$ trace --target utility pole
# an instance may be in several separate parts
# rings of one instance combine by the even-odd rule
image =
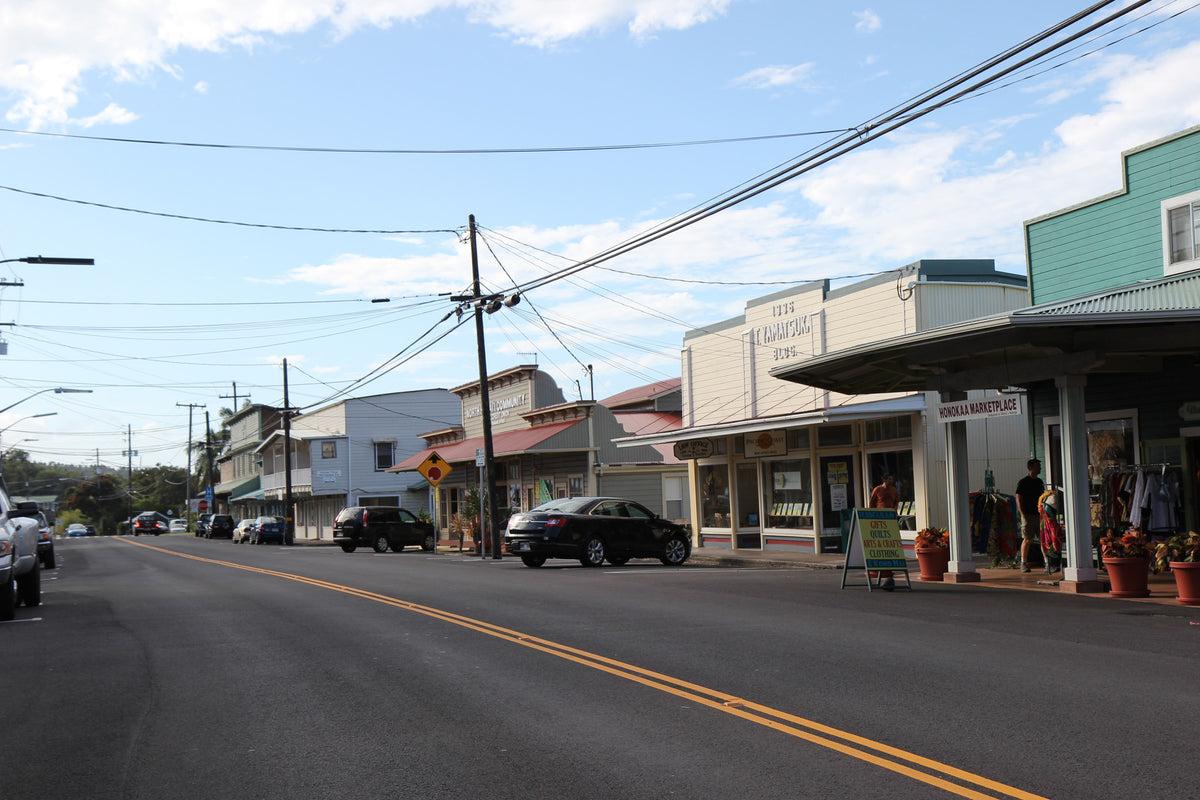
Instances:
[[[233,394],[231,395],[219,395],[219,398],[224,399],[233,398],[233,411],[235,414],[239,411],[238,404],[238,399],[239,397],[236,386],[236,382],[232,382]],[[244,400],[249,400],[250,398],[249,394],[241,395]]]
[[[215,504],[213,473],[213,461],[211,429],[209,413],[206,409],[205,414],[205,444],[206,466],[206,501],[208,513],[216,513]]]
[[[133,517],[133,497],[132,474],[132,457],[137,453],[132,448],[132,442],[131,425],[127,425],[127,450],[122,454],[127,456],[127,468],[128,472],[127,485],[127,495],[128,519],[131,521]],[[133,530],[127,530],[126,533],[131,533]]]
[[[190,504],[191,496],[191,457],[193,410],[196,408],[205,408],[205,404],[186,404],[176,403],[177,407],[187,407],[189,411],[188,440],[187,447],[187,469],[185,477],[185,493],[184,516],[191,525],[191,508]]]
[[[476,238],[476,227],[473,213],[469,218],[469,238],[473,280],[472,289],[475,298],[474,309],[480,382],[481,417],[483,429],[485,462],[484,466],[488,516],[487,521],[489,529],[488,533],[493,559],[501,559],[498,522],[498,508],[495,487],[494,451],[491,420],[490,399],[486,361],[483,318],[483,305],[480,282]]]
[[[287,359],[282,360],[283,368],[283,406],[285,490],[284,500],[285,510],[285,521],[284,544],[289,545],[293,544],[294,536],[294,516],[291,471],[292,467],[290,434],[291,428],[290,422],[291,416],[288,387]]]

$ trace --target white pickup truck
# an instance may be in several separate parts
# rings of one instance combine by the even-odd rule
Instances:
[[[40,605],[40,565],[38,554],[39,525],[36,518],[38,511],[35,503],[13,504],[0,477],[0,621],[12,620],[18,601],[28,607]]]

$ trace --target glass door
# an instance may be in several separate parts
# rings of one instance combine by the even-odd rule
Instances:
[[[758,481],[758,462],[736,464],[737,538],[737,547],[741,549],[761,549],[760,495]]]
[[[852,453],[821,456],[819,460],[819,472],[821,500],[821,513],[820,552],[843,552],[843,517],[849,515],[844,513],[854,508],[857,500],[855,457]]]

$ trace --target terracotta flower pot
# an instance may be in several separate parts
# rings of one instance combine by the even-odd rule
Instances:
[[[1130,557],[1114,558],[1106,557],[1102,559],[1108,573],[1111,584],[1110,593],[1112,597],[1129,598],[1149,597],[1150,593],[1148,586],[1149,567],[1150,559],[1141,557]]]
[[[1178,592],[1177,601],[1182,604],[1200,606],[1200,562],[1177,562],[1171,561],[1169,566],[1175,578]]]
[[[948,570],[950,555],[949,548],[937,547],[917,547],[915,551],[920,569],[920,581],[944,581],[944,575]]]

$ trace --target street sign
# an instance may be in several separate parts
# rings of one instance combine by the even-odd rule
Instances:
[[[437,452],[431,452],[429,456],[418,466],[417,470],[431,485],[436,487],[452,470],[452,467],[438,456]]]
[[[475,466],[478,467],[482,467],[486,465],[486,455],[484,449],[476,449]]]

